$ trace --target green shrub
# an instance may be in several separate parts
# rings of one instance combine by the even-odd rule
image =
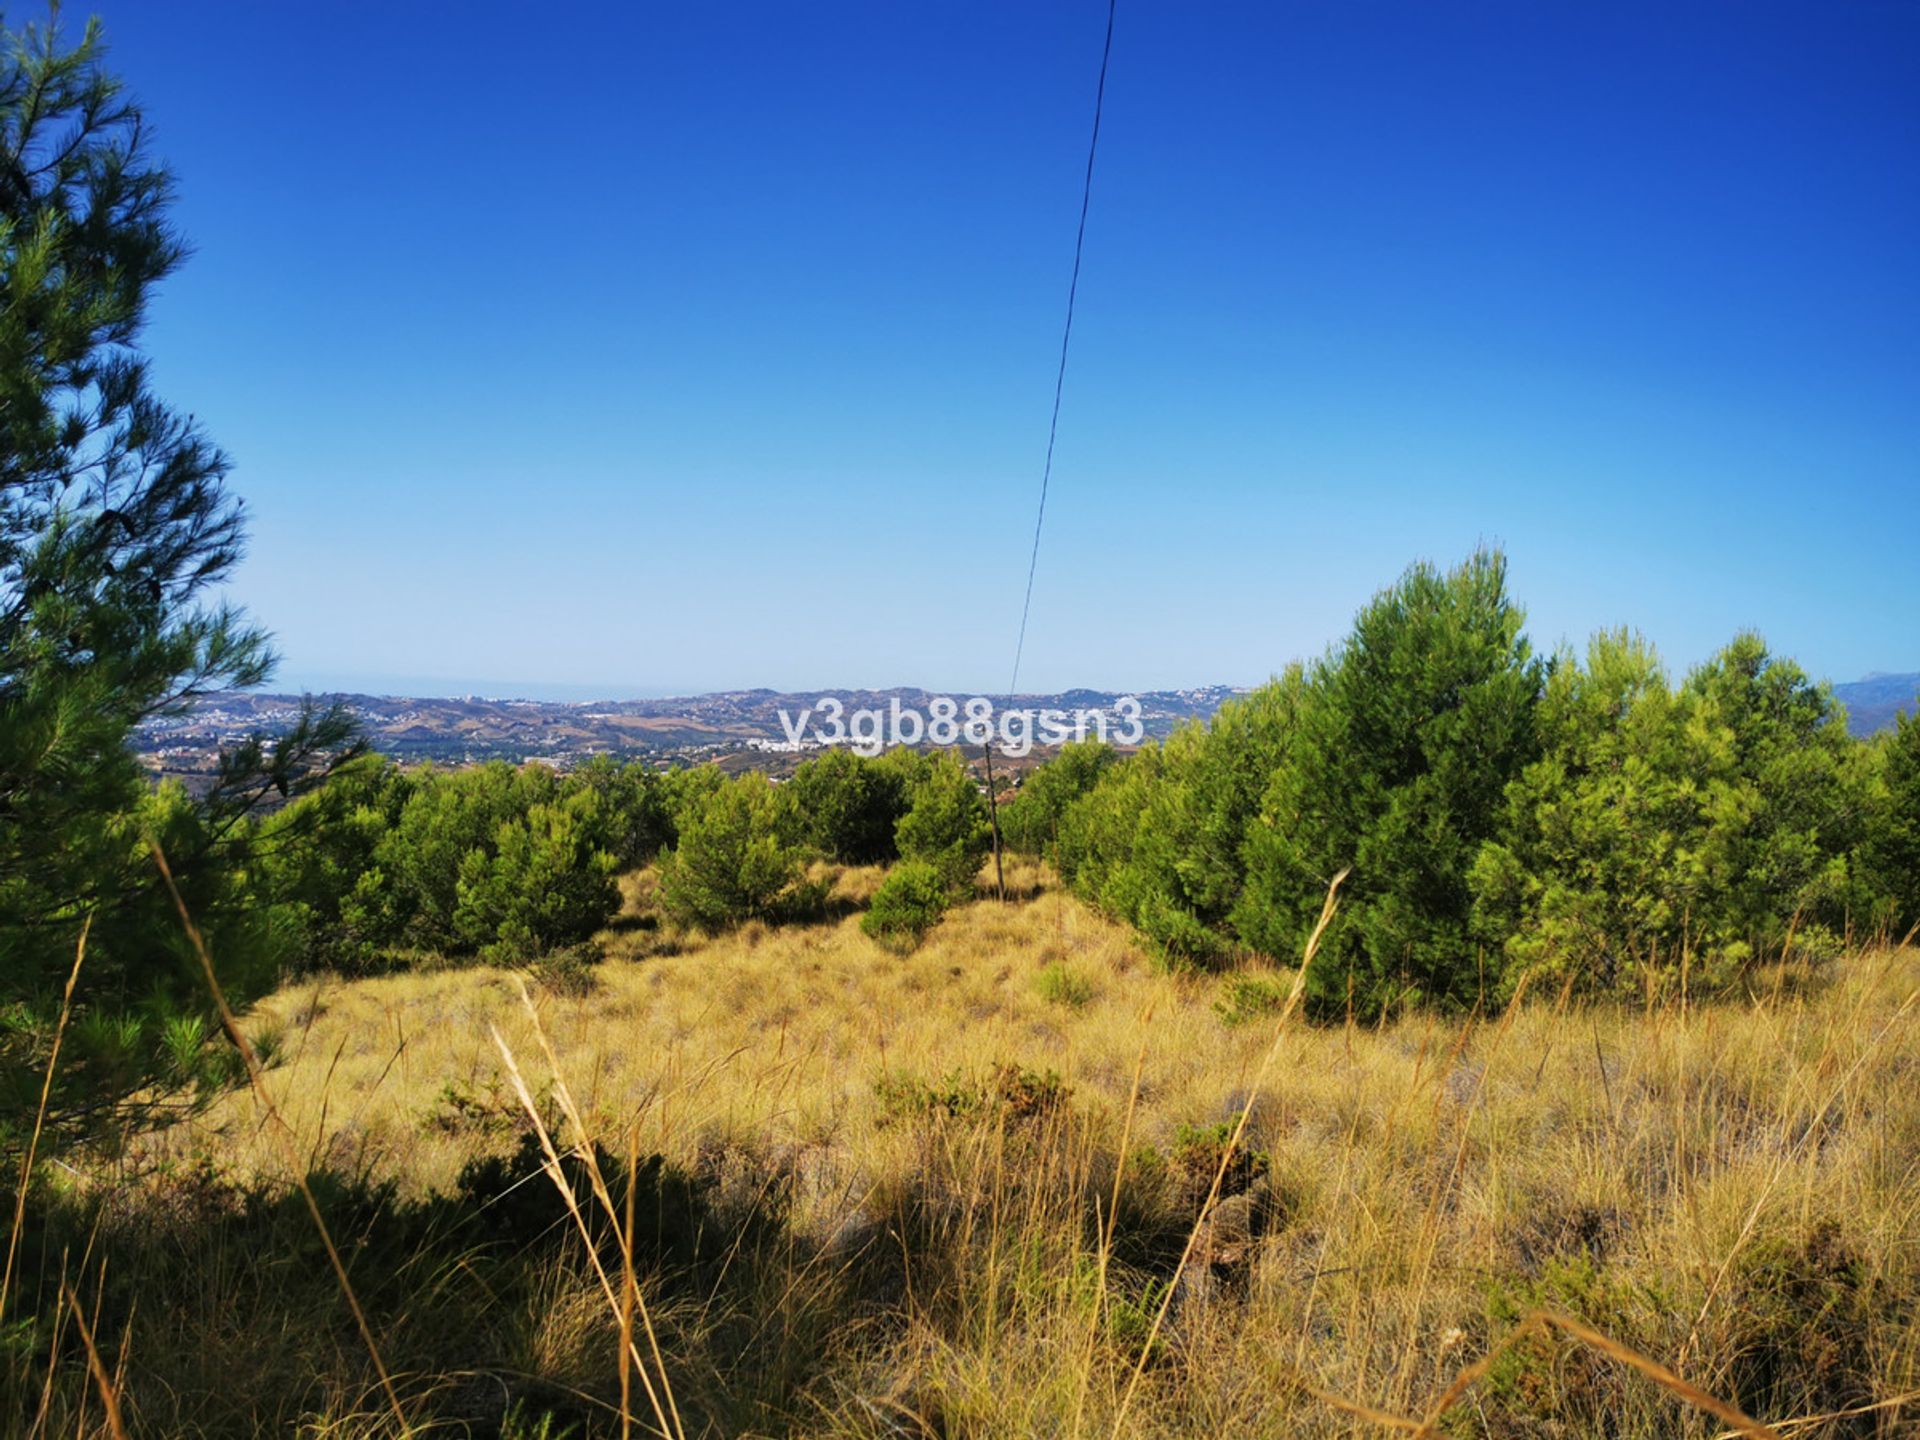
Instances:
[[[1239,1143],[1228,1153],[1236,1122],[1226,1121],[1204,1125],[1178,1124],[1168,1155],[1168,1173],[1185,1207],[1196,1212],[1218,1179],[1218,1197],[1242,1194],[1267,1175],[1272,1165],[1268,1153],[1250,1148],[1250,1136],[1243,1134]]]
[[[574,771],[565,781],[568,791],[584,788],[593,792],[600,799],[603,818],[603,845],[620,870],[629,870],[647,863],[672,842],[674,830],[668,782],[664,774],[637,760],[623,765],[605,756],[596,756]]]
[[[455,771],[424,769],[404,775],[385,765],[294,807],[271,823],[276,861],[258,877],[265,897],[303,936],[302,967],[371,968],[385,954],[407,949],[514,961],[587,938],[617,912],[615,821],[603,787],[562,779],[545,766],[492,763]]]
[[[1304,684],[1297,666],[1264,687],[1224,704],[1208,725],[1190,724],[1105,771],[1096,787],[1068,808],[1053,855],[1077,892],[1117,918],[1133,925],[1161,959],[1173,966],[1218,964],[1243,947],[1230,919],[1246,885],[1245,836],[1273,774],[1285,761]]]
[[[1089,1003],[1094,997],[1096,992],[1092,981],[1075,969],[1060,961],[1055,961],[1043,966],[1034,976],[1035,989],[1044,1000],[1070,1008],[1079,1008]]]
[[[596,792],[581,788],[554,804],[534,804],[523,817],[502,823],[491,854],[481,849],[470,851],[460,867],[454,921],[456,934],[491,961],[511,961],[538,957],[553,948],[585,940],[612,918],[620,904],[613,856],[598,846],[604,834],[604,809]]]
[[[1323,658],[1120,760],[1077,749],[1036,773],[1005,814],[1017,845],[1046,850],[1073,891],[1132,928],[1169,965],[1218,965],[1251,951],[1293,961],[1317,923],[1332,875],[1348,871],[1338,912],[1306,977],[1309,1011],[1322,1017],[1412,1003],[1454,1006],[1500,998],[1528,970],[1596,990],[1662,980],[1687,956],[1701,985],[1733,979],[1758,958],[1818,962],[1887,927],[1900,934],[1920,920],[1920,718],[1864,745],[1849,738],[1831,692],[1745,634],[1673,688],[1647,644],[1622,632],[1596,636],[1581,664],[1565,652],[1546,665],[1532,655],[1499,553],[1481,552],[1447,575],[1420,564],[1362,610],[1346,643]],[[1227,1024],[1250,1019],[1272,1001],[1256,981],[1235,981],[1218,1007]]]
[[[376,851],[375,862],[385,881],[389,924],[406,944],[424,949],[458,953],[479,942],[473,927],[459,916],[463,875],[470,872],[476,854],[486,863],[496,855],[503,829],[525,818],[535,805],[548,805],[558,796],[559,778],[546,766],[495,762],[456,771],[419,771],[404,807]]]
[[[1163,780],[1164,748],[1151,742],[1133,754],[1105,768],[1097,784],[1066,809],[1051,851],[1064,880],[1083,898],[1129,923],[1135,918],[1123,890],[1125,876],[1134,859],[1144,813]]]
[[[1617,1421],[1636,1385],[1631,1373],[1580,1340],[1551,1327],[1541,1327],[1497,1354],[1480,1389],[1483,1415],[1454,1414],[1466,1422],[1453,1432],[1519,1436],[1546,1433],[1550,1425],[1578,1434],[1615,1434]],[[1583,1252],[1547,1258],[1535,1277],[1498,1275],[1487,1282],[1487,1319],[1495,1333],[1504,1334],[1537,1308],[1570,1314],[1637,1349],[1657,1354],[1666,1342],[1655,1327],[1660,1316],[1673,1313],[1682,1302],[1655,1282],[1649,1286],[1635,1285]]]
[[[803,868],[803,854],[792,838],[792,812],[762,773],[750,772],[712,787],[702,798],[690,802],[678,824],[678,843],[661,865],[660,896],[665,913],[681,924],[718,930],[753,918],[780,919],[783,901],[792,902]]]
[[[1239,973],[1226,976],[1213,1007],[1224,1025],[1232,1027],[1281,1013],[1285,1006],[1291,986],[1274,977],[1255,974]]]
[[[1340,910],[1308,973],[1307,996],[1317,1014],[1332,1015],[1352,1006],[1366,1014],[1409,999],[1451,1006],[1479,998],[1483,950],[1470,931],[1469,871],[1484,840],[1492,838],[1504,788],[1535,757],[1534,714],[1544,674],[1521,631],[1522,613],[1507,594],[1504,557],[1484,550],[1445,575],[1422,563],[1363,609],[1348,640],[1308,673],[1285,763],[1275,773],[1247,837],[1248,882],[1233,915],[1238,932],[1255,948],[1278,959],[1299,957],[1320,913],[1330,876],[1350,869]]]
[[[1708,792],[1700,858],[1707,890],[1719,901],[1696,931],[1708,946],[1776,955],[1790,930],[1813,924],[1848,925],[1850,906],[1862,899],[1850,873],[1849,858],[1860,842],[1869,774],[1864,751],[1846,733],[1843,711],[1825,683],[1814,683],[1794,661],[1771,655],[1758,635],[1744,634],[1687,676],[1679,699],[1694,746],[1701,752],[1694,782]]]
[[[1065,744],[1055,758],[1028,774],[1011,800],[1001,806],[1000,822],[1003,842],[1009,849],[1033,855],[1051,855],[1066,815],[1071,806],[1091,791],[1119,757],[1111,746],[1098,740]]]
[[[505,1089],[496,1073],[485,1095],[477,1093],[471,1085],[454,1079],[445,1082],[421,1119],[422,1127],[445,1134],[501,1134],[513,1132],[523,1116],[517,1097]],[[544,1092],[540,1098],[546,1104],[549,1098]]]
[[[938,923],[948,906],[949,888],[938,871],[926,862],[908,860],[897,864],[882,882],[861,922],[861,930],[870,937],[896,947],[913,948]]]
[[[1035,1120],[1051,1115],[1065,1105],[1071,1096],[1071,1089],[1057,1072],[1051,1069],[1040,1071],[1015,1063],[1002,1063],[994,1066],[988,1086],[988,1096],[1012,1120]]]
[[[974,1119],[1004,1118],[1009,1121],[1040,1120],[1054,1113],[1070,1099],[1072,1092],[1056,1071],[1036,1071],[1016,1063],[997,1062],[984,1077],[956,1069],[933,1085],[911,1074],[884,1077],[873,1087],[881,1106],[883,1120]]]
[[[729,776],[715,764],[705,763],[668,770],[662,773],[660,783],[667,824],[667,848],[678,844],[680,828],[710,798],[729,783]]]
[[[912,1074],[883,1077],[874,1083],[874,1092],[880,1106],[880,1122],[919,1121],[935,1118],[961,1118],[973,1115],[986,1102],[984,1087],[955,1070],[938,1082],[929,1083]]]
[[[1872,893],[1880,897],[1881,909],[1868,923],[1889,925],[1896,939],[1920,924],[1920,712],[1900,715],[1895,728],[1875,739],[1868,757],[1870,802],[1861,853],[1862,873]]]
[[[1802,1232],[1764,1236],[1733,1264],[1728,1278],[1727,1311],[1732,1329],[1730,1379],[1739,1403],[1752,1414],[1781,1415],[1837,1412],[1873,1404],[1879,1396],[1874,1365],[1876,1345],[1910,1321],[1911,1303],[1897,1284],[1890,1284],[1870,1234],[1849,1234],[1837,1220],[1817,1217]]]
[[[959,759],[946,752],[928,763],[923,774],[910,786],[910,807],[896,825],[896,841],[901,857],[930,865],[953,900],[969,894],[982,861],[991,847],[991,833],[986,802]]]
[[[601,957],[591,946],[569,945],[544,953],[532,967],[533,978],[544,988],[556,994],[577,998],[591,994],[600,987],[596,970]]]
[[[834,750],[800,765],[788,786],[804,840],[817,852],[843,863],[862,865],[887,863],[899,855],[894,829],[908,809],[908,776],[900,765],[862,757],[846,750]]]
[[[1833,953],[1855,910],[1875,911],[1871,887],[1849,864],[1872,791],[1868,756],[1849,738],[1829,690],[1811,683],[1797,666],[1769,655],[1757,637],[1741,636],[1674,691],[1646,642],[1622,632],[1595,636],[1582,666],[1563,656],[1546,687],[1537,717],[1543,752],[1507,788],[1499,834],[1484,845],[1470,874],[1477,933],[1513,964],[1590,989],[1641,985],[1649,972],[1676,973],[1685,954],[1702,984],[1730,978],[1752,957],[1781,955],[1792,931],[1797,956],[1815,960]]]
[[[287,941],[292,971],[301,972],[324,968],[357,975],[380,968],[389,950],[399,942],[401,914],[386,873],[380,867],[380,850],[416,789],[416,779],[377,755],[347,770],[320,791],[292,803],[260,823],[249,885]]]
[[[326,968],[363,973],[423,951],[451,959],[479,953],[493,960],[516,961],[585,940],[617,913],[620,898],[612,875],[657,842],[666,825],[663,781],[640,767],[596,762],[565,778],[538,764],[515,768],[500,762],[454,771],[403,771],[376,760],[343,775],[319,793],[296,803],[262,823],[248,880],[259,905],[284,937],[291,970]]]
[[[1305,690],[1304,674],[1297,664],[1249,695],[1225,702],[1206,727],[1188,726],[1169,739],[1166,748],[1166,787],[1145,814],[1135,862],[1161,900],[1159,916],[1145,906],[1149,932],[1173,959],[1217,960],[1242,943],[1230,920],[1246,885],[1246,837],[1274,775],[1288,762]],[[1183,943],[1182,928],[1197,932]]]
[[[1173,1288],[1173,1281],[1149,1277],[1139,1287],[1137,1294],[1123,1289],[1112,1295],[1107,1302],[1106,1332],[1108,1344],[1130,1361],[1145,1351],[1144,1359],[1151,1364],[1164,1361],[1172,1348],[1168,1328],[1159,1322],[1167,1305],[1167,1292]]]

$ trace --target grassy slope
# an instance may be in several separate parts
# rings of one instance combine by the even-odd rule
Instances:
[[[1190,1266],[1131,1397],[1123,1399],[1211,1169],[1211,1151],[1180,1129],[1233,1119],[1276,1033],[1271,1018],[1228,1027],[1216,1012],[1221,981],[1159,973],[1118,930],[1058,891],[956,911],[914,955],[891,956],[861,936],[855,920],[678,945],[646,920],[646,880],[629,877],[630,911],[590,994],[533,987],[534,1008],[591,1130],[622,1152],[630,1135],[730,1193],[792,1196],[779,1246],[690,1286],[656,1282],[661,1341],[689,1434],[1373,1434],[1339,1399],[1415,1417],[1536,1305],[1572,1313],[1770,1421],[1881,1406],[1783,1434],[1911,1434],[1920,1402],[1886,1403],[1920,1386],[1920,953],[1868,953],[1813,977],[1767,974],[1747,1000],[1641,1008],[1535,1000],[1479,1022],[1416,1017],[1376,1029],[1288,1029],[1248,1129],[1267,1171],[1234,1219],[1246,1235],[1204,1232]],[[451,970],[298,986],[262,1004],[248,1023],[279,1051],[268,1085],[307,1152],[337,1169],[367,1168],[417,1194],[445,1189],[469,1157],[511,1145],[516,1104],[488,1029],[495,1026],[537,1090],[551,1081],[515,975]],[[156,1428],[234,1429],[330,1412],[346,1434],[380,1423],[350,1331],[281,1374],[282,1348],[306,1346],[296,1317],[248,1348],[235,1314],[272,1311],[272,1287],[245,1283],[246,1258],[223,1252],[204,1287],[128,1325],[128,1390]],[[432,1267],[430,1292],[375,1319],[418,1419],[484,1412],[449,1374],[493,1366],[501,1393],[585,1395],[568,1415],[615,1426],[614,1324],[585,1269],[558,1247],[530,1290],[480,1310],[459,1264]],[[1450,1434],[1715,1435],[1726,1427],[1581,1343],[1542,1331],[1504,1352],[1446,1417]],[[141,1148],[154,1195],[206,1160],[228,1175],[281,1176],[277,1151],[244,1092]],[[878,878],[856,871],[839,882],[857,900]],[[1067,1085],[1058,1104],[1034,1079],[1048,1070]],[[195,1391],[225,1388],[221,1422]],[[463,1327],[486,1313],[486,1346]]]

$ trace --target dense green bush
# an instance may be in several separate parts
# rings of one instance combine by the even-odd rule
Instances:
[[[1003,842],[1009,849],[1033,855],[1051,855],[1058,840],[1061,825],[1069,808],[1092,790],[1119,757],[1113,746],[1094,740],[1066,744],[1052,760],[1028,774],[1012,799],[1001,806],[1000,820]]]
[[[591,766],[565,778],[538,764],[516,768],[500,762],[454,771],[410,771],[381,762],[364,766],[262,823],[250,880],[252,891],[286,939],[289,967],[366,971],[414,951],[520,960],[587,940],[619,910],[614,878],[625,857],[644,856],[666,826],[664,784],[638,767]]]
[[[1282,1013],[1285,1009],[1288,996],[1288,988],[1273,976],[1243,972],[1230,974],[1224,978],[1214,1009],[1224,1025],[1237,1026]]]
[[[1319,1013],[1372,1012],[1397,1001],[1472,1002],[1482,983],[1480,948],[1470,933],[1469,872],[1482,842],[1492,837],[1505,787],[1535,756],[1534,711],[1545,675],[1521,631],[1522,613],[1507,594],[1504,557],[1482,551],[1448,574],[1419,564],[1362,610],[1349,639],[1307,674],[1286,762],[1275,771],[1247,840],[1248,879],[1233,916],[1236,929],[1256,950],[1282,958],[1301,954],[1333,875],[1350,869],[1338,918],[1325,937],[1309,976],[1308,998]]]
[[[551,803],[560,788],[559,778],[546,766],[491,763],[452,772],[420,771],[413,790],[394,825],[375,850],[375,865],[383,875],[389,934],[416,948],[451,952],[472,947],[474,936],[457,918],[462,869],[475,851],[490,859],[496,853],[502,828],[525,816],[534,805]]]
[[[1881,907],[1875,922],[1889,927],[1897,939],[1920,925],[1920,714],[1902,714],[1895,729],[1878,737],[1868,753],[1870,799],[1862,848],[1861,878],[1871,894],[1880,897]]]
[[[679,923],[717,930],[750,919],[772,919],[795,906],[806,855],[798,842],[791,804],[760,772],[749,772],[721,783],[684,812],[678,825],[678,843],[662,862],[660,892],[663,909]]]
[[[673,798],[668,776],[639,761],[622,764],[602,755],[577,768],[568,779],[568,788],[586,788],[596,793],[604,804],[604,846],[622,872],[643,865],[674,841]]]
[[[1472,873],[1477,929],[1515,965],[1599,989],[1679,968],[1684,953],[1706,983],[1728,976],[1752,956],[1779,953],[1789,940],[1813,954],[1834,947],[1859,908],[1867,921],[1876,908],[1869,889],[1850,865],[1869,795],[1868,756],[1847,734],[1837,703],[1790,662],[1770,657],[1757,637],[1742,636],[1673,691],[1650,647],[1636,637],[1614,632],[1594,638],[1583,666],[1564,656],[1547,685],[1537,718],[1543,753],[1507,790],[1499,836],[1483,846]]]
[[[461,861],[453,923],[462,940],[490,960],[527,960],[591,936],[619,911],[616,858],[601,846],[610,828],[606,804],[597,790],[577,786],[553,802],[533,804],[524,816],[503,823],[491,849],[475,848]]]
[[[1165,747],[1150,742],[1133,754],[1107,767],[1094,787],[1067,806],[1048,851],[1065,879],[1080,895],[1123,919],[1132,920],[1134,916],[1120,900],[1121,877],[1132,863],[1143,815],[1161,781]]]
[[[398,936],[394,904],[376,856],[416,789],[416,780],[382,757],[368,757],[323,789],[265,818],[258,828],[249,883],[257,902],[266,908],[287,944],[289,968],[363,972],[378,968]]]
[[[1677,844],[1692,823],[1696,799],[1675,698],[1650,647],[1633,635],[1611,633],[1594,637],[1584,666],[1564,656],[1549,678],[1536,719],[1543,753],[1507,788],[1498,836],[1484,844],[1472,870],[1476,931],[1494,951],[1517,962],[1609,984],[1633,954],[1654,958],[1665,944],[1677,945],[1688,901]]]
[[[1105,772],[1095,789],[1067,809],[1053,854],[1065,877],[1104,910],[1134,925],[1162,958],[1174,964],[1216,963],[1241,947],[1231,919],[1245,887],[1245,835],[1273,773],[1283,763],[1297,719],[1303,682],[1297,666],[1281,678],[1223,705],[1210,725],[1186,725],[1161,745],[1150,745]]]
[[[1112,769],[1099,787],[1071,811],[1057,848],[1062,867],[1081,893],[1111,915],[1135,926],[1161,957],[1172,963],[1209,962],[1226,949],[1226,939],[1195,910],[1178,864],[1168,863],[1185,827],[1191,773],[1205,744],[1203,731],[1191,727],[1178,733],[1161,746],[1149,746]]]
[[[1646,643],[1622,632],[1596,636],[1582,662],[1567,653],[1544,665],[1532,656],[1498,554],[1480,553],[1446,576],[1419,565],[1362,611],[1350,638],[1321,661],[1223,707],[1213,719],[1104,767],[1089,790],[1082,760],[1051,780],[1046,766],[1027,782],[1035,797],[1072,793],[1043,846],[1074,891],[1133,926],[1165,961],[1210,963],[1248,952],[1286,962],[1301,952],[1334,874],[1350,868],[1339,914],[1307,979],[1316,1013],[1372,1012],[1401,1002],[1460,1004],[1500,997],[1528,970],[1591,989],[1656,982],[1688,961],[1700,986],[1732,980],[1756,957],[1819,958],[1885,928],[1920,923],[1920,721],[1910,719],[1867,745],[1850,739],[1831,692],[1745,634],[1674,688]]]
[[[901,763],[865,758],[846,750],[835,749],[800,765],[788,785],[804,841],[823,856],[848,864],[862,865],[886,863],[898,856],[895,828],[908,809],[909,774]]]
[[[952,897],[960,898],[970,891],[981,864],[991,846],[991,833],[986,801],[959,759],[951,753],[942,753],[918,767],[921,771],[909,789],[910,807],[896,824],[896,843],[901,857],[923,861],[933,868]]]
[[[715,794],[729,784],[729,777],[716,764],[697,764],[665,771],[660,778],[666,824],[664,848],[670,849],[679,842],[680,827]]]
[[[1870,770],[1867,754],[1846,732],[1844,712],[1826,684],[1814,684],[1792,660],[1771,656],[1759,636],[1745,633],[1688,677],[1680,692],[1691,740],[1701,753],[1699,771],[1711,795],[1708,833],[1701,846],[1708,883],[1723,899],[1699,929],[1706,945],[1739,956],[1778,951],[1792,932],[1804,940],[1819,928],[1841,932],[1856,911],[1872,909],[1872,899],[1856,882],[1851,866],[1863,834]]]
[[[948,885],[935,867],[923,861],[906,860],[893,867],[873,897],[870,907],[861,919],[861,929],[866,935],[899,948],[913,948],[939,921],[948,906]]]

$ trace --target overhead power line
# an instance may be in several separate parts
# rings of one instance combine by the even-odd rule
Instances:
[[[1023,655],[1056,442],[1079,281],[1112,44],[1117,0],[1110,0],[1099,73],[1073,259],[1036,520],[1012,674],[1007,692],[1009,700],[1017,693],[1018,676]]]

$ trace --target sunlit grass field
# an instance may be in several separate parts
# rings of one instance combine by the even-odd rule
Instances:
[[[598,967],[537,972],[453,968],[293,985],[245,1014],[285,1136],[246,1088],[67,1177],[86,1231],[58,1260],[83,1294],[104,1263],[97,1340],[131,1434],[1092,1436],[1433,1434],[1511,1436],[1914,1435],[1920,1413],[1920,952],[1876,949],[1818,969],[1760,969],[1739,995],[1598,1003],[1539,993],[1489,1013],[1322,1028],[1285,1011],[1290,974],[1170,975],[1114,927],[1024,864],[903,956],[862,936],[854,912],[881,872],[841,872],[831,921],[703,938],[663,929],[639,873]],[[544,1133],[559,1153],[597,1141],[608,1178],[603,1202],[570,1160],[577,1220],[538,1165],[460,1193],[463,1166],[535,1147]],[[7,1434],[113,1434],[85,1371],[55,1370],[38,1413],[5,1424]],[[288,1182],[308,1170],[391,1382],[389,1396]],[[626,1226],[628,1155],[663,1157],[638,1171],[635,1227]]]

